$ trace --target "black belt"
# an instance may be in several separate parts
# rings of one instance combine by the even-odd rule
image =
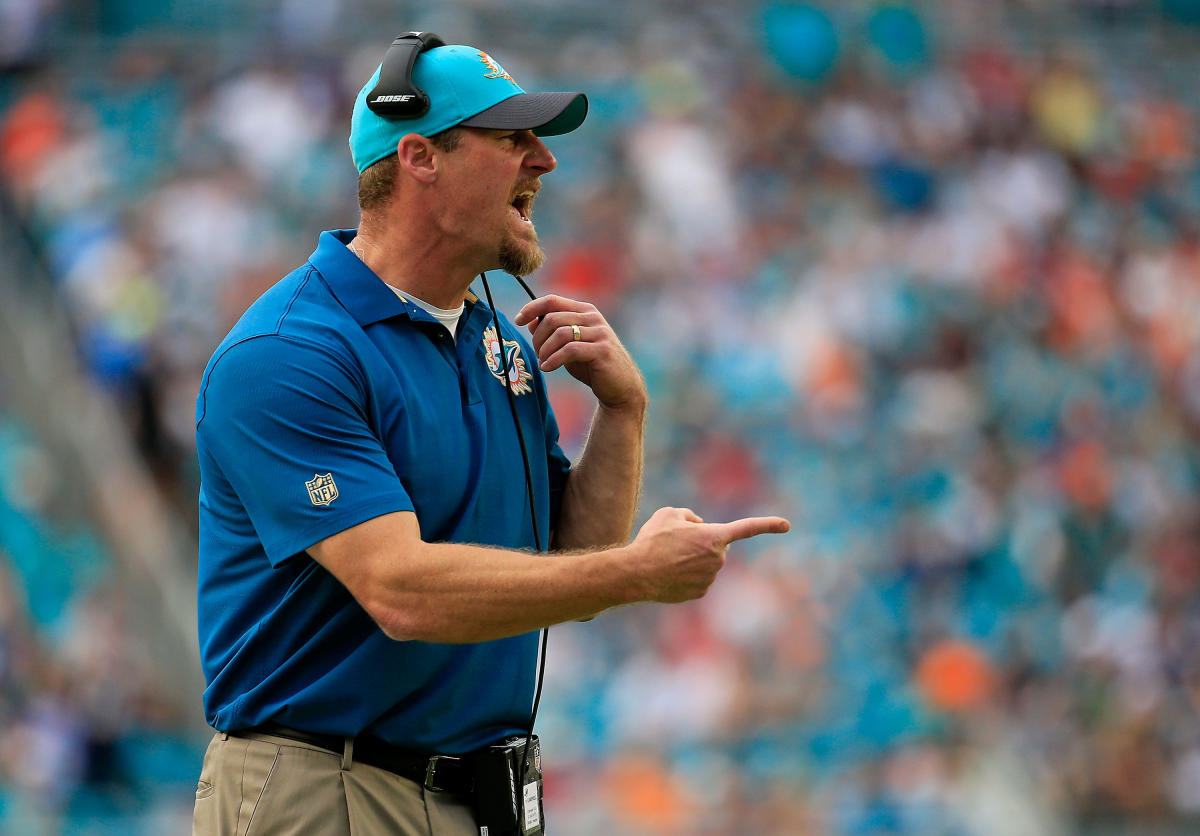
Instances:
[[[470,755],[456,756],[422,753],[395,746],[373,736],[358,736],[353,741],[353,760],[383,769],[414,781],[428,790],[438,792],[469,793],[474,790],[473,761]],[[252,733],[276,736],[308,744],[342,756],[346,738],[334,735],[311,733],[272,723],[267,723],[252,728],[228,732],[232,736],[243,736]]]

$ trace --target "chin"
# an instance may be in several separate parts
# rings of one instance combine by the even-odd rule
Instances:
[[[499,265],[501,269],[513,275],[523,276],[531,274],[539,268],[544,261],[545,255],[541,248],[534,242],[519,242],[508,239],[501,244],[499,255]]]

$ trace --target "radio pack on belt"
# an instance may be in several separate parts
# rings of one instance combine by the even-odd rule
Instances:
[[[542,776],[539,738],[535,735],[528,738],[530,752],[526,752],[527,737],[512,737],[476,752],[473,756],[475,775],[474,814],[482,836],[540,836],[544,833]]]

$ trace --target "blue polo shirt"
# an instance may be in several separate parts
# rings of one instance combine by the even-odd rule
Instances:
[[[398,296],[344,246],[354,232],[324,232],[309,262],[280,281],[253,304],[217,349],[202,378],[196,420],[200,470],[198,604],[206,718],[217,730],[236,730],[272,721],[312,732],[348,735],[368,733],[410,748],[451,753],[465,751],[527,729],[533,696],[538,633],[475,644],[443,644],[389,640],[338,580],[306,554],[306,547],[388,511],[415,511],[425,542],[465,542],[532,550],[535,543],[518,438],[501,375],[500,351],[517,366],[510,375],[530,461],[541,543],[549,543],[569,465],[558,445],[558,431],[535,355],[522,334],[501,316],[502,343],[495,338],[490,308],[469,296],[456,341],[425,311]]]

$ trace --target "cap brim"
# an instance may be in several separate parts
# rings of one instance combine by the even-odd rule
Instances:
[[[511,97],[459,123],[464,126],[490,129],[511,130],[532,130],[537,136],[551,136],[564,134],[573,131],[581,125],[587,115],[588,103],[585,94],[574,92],[544,92],[540,93],[522,93]]]

